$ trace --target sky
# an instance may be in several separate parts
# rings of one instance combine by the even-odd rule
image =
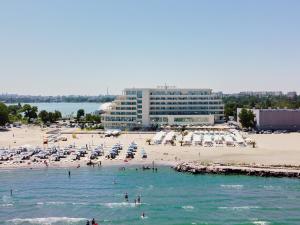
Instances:
[[[108,88],[110,94],[120,94],[124,88],[139,87],[154,87],[165,84],[185,88],[209,88],[226,93],[233,93],[241,91],[279,90],[300,92],[300,0],[253,0],[249,1],[233,0],[180,0],[109,0],[105,1],[95,0],[47,0],[0,0],[0,93],[10,93],[40,95],[66,95],[71,94],[92,95],[105,94]]]

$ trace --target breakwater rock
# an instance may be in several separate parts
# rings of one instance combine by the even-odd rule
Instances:
[[[181,163],[177,165],[174,169],[179,172],[184,172],[194,174],[209,174],[232,175],[246,175],[250,176],[271,177],[279,177],[300,178],[300,169],[282,168],[265,167],[261,168],[259,167],[241,166],[223,165],[217,164],[203,165],[199,163],[189,162],[187,163]]]

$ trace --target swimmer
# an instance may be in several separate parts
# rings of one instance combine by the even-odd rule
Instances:
[[[141,199],[140,194],[137,199],[137,203],[140,204],[141,203]]]

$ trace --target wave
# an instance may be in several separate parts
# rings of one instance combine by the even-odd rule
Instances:
[[[266,221],[253,221],[253,224],[258,225],[269,225],[270,223]]]
[[[68,203],[62,202],[38,202],[35,204],[40,205],[63,205]]]
[[[223,188],[234,189],[241,189],[245,186],[241,185],[236,185],[238,184],[234,185],[219,185]]]
[[[274,186],[271,185],[267,186],[263,186],[264,189],[269,190],[281,190],[281,187],[279,186]]]
[[[75,203],[72,203],[72,205],[89,205],[89,203],[85,202],[79,202]]]
[[[47,225],[51,225],[57,223],[62,223],[66,224],[75,223],[88,220],[85,218],[79,218],[61,217],[48,217],[44,218],[28,218],[20,219],[22,218],[17,218],[10,220],[6,221],[13,224],[21,224],[25,222],[31,224]]]
[[[193,206],[189,205],[185,206],[183,206],[181,207],[185,210],[193,210],[195,208]]]
[[[14,205],[12,203],[8,203],[6,204],[1,204],[0,206],[3,207],[12,207]]]
[[[219,209],[230,210],[247,210],[254,209],[258,209],[261,207],[257,206],[236,206],[236,207],[234,206],[232,207],[218,207]]]
[[[119,203],[101,203],[101,205],[103,205],[109,208],[115,208],[130,207],[135,207],[141,205],[145,205],[145,203],[135,203],[137,204],[133,203],[125,202],[121,202]]]

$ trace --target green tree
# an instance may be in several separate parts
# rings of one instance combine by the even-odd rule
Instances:
[[[32,119],[36,119],[38,115],[37,116],[38,108],[36,106],[32,106],[28,104],[26,104],[22,107],[22,111],[24,112],[24,117],[27,118],[28,123],[30,123]]]
[[[238,117],[239,115],[239,120],[243,128],[254,128],[255,124],[255,116],[251,110],[246,110],[248,109],[243,108],[239,114]]]
[[[53,123],[60,119],[61,118],[62,118],[61,112],[56,110],[53,112],[47,112],[46,110],[42,110],[39,114],[39,116],[43,123],[47,123],[48,122]]]
[[[9,122],[9,112],[8,108],[5,104],[0,102],[0,126],[4,126],[5,124]]]
[[[82,117],[84,117],[85,113],[84,109],[79,109],[77,112],[77,120],[78,120]]]
[[[56,121],[62,118],[62,115],[60,111],[56,110],[54,112],[54,117],[55,121]]]
[[[21,111],[22,107],[19,103],[18,105],[10,105],[8,106],[9,114],[14,115],[12,116],[17,116]]]
[[[86,114],[85,117],[86,122],[90,122],[99,123],[101,122],[101,118],[100,115],[98,115]]]
[[[49,119],[48,119],[50,123],[52,123],[56,121],[55,118],[55,114],[53,112],[49,112],[48,115]]]
[[[235,119],[236,117],[237,103],[232,101],[228,102],[226,105],[225,103],[224,112],[225,117],[228,121],[229,117],[230,116],[234,116]]]
[[[9,121],[11,122],[20,121],[22,120],[22,116],[21,111],[22,113],[22,108],[21,104],[16,104],[18,105],[10,105],[8,106],[9,116]]]
[[[49,115],[47,111],[45,110],[41,110],[43,111],[40,111],[39,115],[38,115],[41,120],[43,123],[47,123],[49,120]]]

